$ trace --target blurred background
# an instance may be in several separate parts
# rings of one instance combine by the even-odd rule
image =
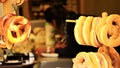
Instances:
[[[47,46],[46,43],[50,44],[50,47],[54,47],[54,43],[53,41],[55,40],[49,40],[48,37],[53,34],[46,31],[51,31],[55,29],[50,25],[46,24],[45,14],[44,13],[48,7],[49,8],[50,6],[57,5],[61,5],[65,7],[68,11],[73,12],[75,13],[73,14],[72,14],[65,19],[69,19],[74,20],[79,19],[77,18],[81,15],[89,16],[87,15],[97,16],[101,16],[101,13],[104,12],[108,12],[108,14],[120,14],[120,0],[25,0],[25,1],[22,5],[21,4],[18,8],[19,15],[26,17],[26,18],[31,21],[30,22],[32,27],[32,31],[29,39],[23,43],[21,44],[15,44],[15,45],[12,50],[2,49],[0,49],[0,60],[2,61],[4,60],[3,56],[4,54],[15,53],[21,53],[25,55],[23,56],[28,56],[28,54],[33,53],[35,60],[36,59],[41,57],[37,55],[37,57],[34,53],[34,49],[41,47],[45,47]],[[72,66],[71,58],[69,61],[67,58],[66,61],[65,61],[61,60],[63,61],[60,61],[60,63],[65,62],[65,64],[67,60],[67,62],[70,63],[65,65],[69,65]],[[87,48],[82,48],[86,50],[88,49],[88,51],[94,51],[94,48],[92,49],[85,47]],[[75,23],[74,25],[73,23],[71,24],[70,24],[72,28],[66,30],[70,30],[72,29],[73,31]],[[47,60],[48,62],[48,59],[41,59],[43,60]],[[48,68],[43,66],[43,67],[40,68]],[[37,65],[37,68],[41,66]],[[58,61],[58,59],[53,59],[56,60]],[[0,6],[2,6],[2,4],[0,4]],[[0,7],[1,10],[2,8],[2,7]],[[39,61],[41,61],[40,58]],[[0,16],[2,15],[1,13]],[[65,26],[66,27],[68,24]],[[70,35],[69,37],[71,37]],[[77,52],[79,52],[78,50]],[[50,61],[52,61],[51,59]],[[48,40],[50,41],[47,41]],[[51,65],[52,67],[52,64]]]
[[[109,14],[113,13],[117,13],[120,14],[120,10],[118,9],[120,9],[119,5],[120,7],[119,3],[120,1],[118,0],[112,1],[114,0],[26,0],[26,2],[20,7],[19,8],[21,12],[19,13],[22,15],[23,15],[29,19],[34,19],[39,17],[43,15],[41,12],[43,12],[40,10],[46,9],[49,3],[50,5],[50,3],[53,4],[54,2],[58,3],[62,3],[67,5],[67,9],[70,10],[71,10],[77,13],[78,14],[93,15],[101,15],[101,13],[105,11],[109,13]],[[59,2],[56,2],[57,1]]]

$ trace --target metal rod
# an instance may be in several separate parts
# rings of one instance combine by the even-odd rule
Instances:
[[[76,23],[76,20],[74,20],[66,19],[65,22],[68,23]]]

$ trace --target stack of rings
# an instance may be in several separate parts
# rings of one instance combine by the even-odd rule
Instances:
[[[84,16],[80,16],[79,19],[76,20],[76,24],[74,28],[74,35],[76,40],[78,44],[83,45],[91,46],[99,48],[98,51],[99,52],[93,52],[95,53],[91,52],[82,52],[78,53],[74,59],[73,60],[73,68],[119,68],[120,66],[120,57],[119,53],[113,48],[119,46],[120,44],[120,15],[116,14],[112,14],[108,16],[109,15],[105,12],[103,12],[102,15],[102,17],[98,17],[88,16],[89,17]]]
[[[96,17],[90,16],[86,17],[84,16],[80,16],[78,20],[77,19],[76,24],[74,30],[74,34],[76,41],[80,44],[88,45],[90,46],[99,47],[103,45],[110,47],[116,47],[120,45],[120,41],[119,43],[120,37],[120,23],[119,25],[120,21],[120,15],[116,14],[112,14],[108,16],[108,14],[107,13],[103,13],[102,16],[103,17]]]

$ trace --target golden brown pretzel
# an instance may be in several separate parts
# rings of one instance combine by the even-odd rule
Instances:
[[[113,68],[112,61],[109,55],[104,52],[81,52],[77,54],[77,55],[73,60],[73,68]]]
[[[93,52],[89,52],[88,54],[90,58],[92,63],[94,64],[94,68],[101,68],[100,60],[99,59],[97,55],[97,53]]]
[[[82,29],[85,19],[86,21],[86,17],[84,16],[80,16],[78,20],[76,20],[76,24],[74,28],[74,35],[76,40],[78,44],[84,44],[85,45],[86,44],[83,38],[82,31]]]
[[[112,60],[109,55],[104,52],[100,53],[104,56],[108,64],[108,68],[114,68],[112,64]]]
[[[118,52],[112,47],[110,47],[109,50],[109,55],[111,58],[113,62],[112,63],[114,67],[115,68],[119,68],[120,66],[120,56]]]
[[[106,59],[109,60],[108,62],[110,67],[109,68],[112,67],[112,68],[114,67],[114,68],[119,68],[120,67],[120,56],[119,53],[113,47],[106,47],[106,46],[103,46],[99,48],[98,51],[99,53],[104,53],[104,54],[107,54],[110,57],[110,59],[106,56]],[[111,66],[111,64],[113,65]],[[112,66],[114,66],[112,67]],[[110,59],[111,59],[111,60]],[[111,63],[112,62],[112,63]]]
[[[31,31],[31,27],[30,23],[27,19],[22,16],[14,16],[12,17],[8,20],[6,21],[5,26],[5,39],[6,39],[11,43],[20,43],[24,41],[28,38]]]
[[[5,15],[1,18],[0,19],[0,35],[4,35],[4,28],[6,21],[11,17],[16,15],[12,13],[10,13]]]
[[[93,22],[92,19],[88,19],[88,16],[87,19],[88,20],[82,21],[82,23],[85,22],[84,23],[83,27],[79,28],[83,30],[81,31],[83,34],[84,41],[85,41],[87,45],[91,45],[91,44],[95,47],[99,47],[98,52],[99,53],[88,52],[90,53],[82,52],[78,53],[76,57],[73,60],[73,68],[86,68],[88,66],[89,68],[119,68],[120,66],[120,56],[118,52],[117,54],[117,51],[112,47],[116,47],[120,45],[120,19],[120,15],[115,14],[111,14],[109,17],[108,15],[105,11],[103,14],[102,12],[102,18],[97,20],[99,21],[97,23],[96,25],[95,18],[94,18]],[[96,40],[94,36],[95,36],[95,32],[97,35],[97,39],[98,39],[97,41],[101,43],[101,46],[97,46],[96,42],[95,42]],[[80,31],[77,31],[78,28],[75,28],[75,29],[78,33]],[[76,33],[76,38],[79,39],[77,35]],[[77,21],[76,25],[78,23],[78,19]],[[92,24],[92,29],[91,26],[91,22]],[[78,34],[79,36],[79,33]],[[89,37],[90,35],[90,38]],[[90,40],[90,43],[89,41]],[[94,64],[94,67],[93,66]]]
[[[120,23],[119,25],[120,21],[120,16],[116,14],[111,14],[113,15],[108,16],[106,21],[106,25],[104,25],[101,29],[101,34],[100,32],[101,37],[100,35],[102,42],[103,40],[103,44],[109,47],[116,47],[120,45],[120,41],[119,43],[120,37]]]
[[[81,52],[77,54],[77,56],[73,59],[74,65],[73,63],[73,68],[95,68],[93,63],[92,63],[88,53],[84,52]]]
[[[84,22],[82,29],[82,33],[84,41],[85,41],[86,45],[91,45],[90,39],[90,35],[91,27],[93,19],[93,16],[88,16]]]
[[[116,26],[120,27],[120,15],[116,14],[112,14],[110,15],[109,15],[106,21],[106,23],[108,26],[109,31],[110,33],[114,31],[110,31],[112,30],[112,26],[118,25]]]
[[[103,27],[106,23],[106,21],[107,17],[104,17],[104,19],[103,17],[97,25],[96,28],[97,40],[98,38],[99,42],[103,44],[103,40],[102,42],[100,34],[101,32],[101,27]],[[102,34],[104,34],[103,32]]]
[[[101,18],[102,17],[94,17],[92,24],[90,35],[90,41],[92,46],[96,47],[100,47],[101,45],[102,44],[98,41],[96,31],[97,24],[100,22]]]

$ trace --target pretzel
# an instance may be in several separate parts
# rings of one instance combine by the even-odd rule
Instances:
[[[84,22],[82,29],[82,33],[83,37],[84,40],[87,45],[91,45],[90,41],[90,37],[91,25],[93,20],[93,16],[88,16]]]
[[[104,53],[104,54],[107,54],[108,56],[106,56],[106,59],[109,60],[108,62],[110,67],[111,67],[111,63],[113,67],[112,68],[114,67],[114,68],[119,68],[120,67],[120,57],[117,51],[113,47],[106,47],[106,46],[103,46],[101,47],[98,50],[99,53]],[[110,56],[108,57],[108,56]],[[110,58],[109,58],[110,57]],[[110,60],[111,59],[111,60]]]
[[[116,14],[112,14],[108,16],[109,15],[105,12],[103,12],[102,15],[102,17],[95,17],[89,16],[85,18],[87,19],[82,19],[83,16],[80,16],[78,20],[77,19],[76,24],[74,30],[75,33],[74,33],[76,40],[79,44],[84,44],[96,47],[99,47],[98,52],[87,52],[89,53],[85,52],[82,52],[78,53],[74,59],[73,60],[73,68],[88,68],[86,67],[93,68],[119,68],[120,66],[120,57],[119,53],[113,48],[119,46],[120,44],[120,15]]]
[[[106,25],[105,25],[101,28],[101,32],[100,35],[101,33],[101,38],[104,43],[103,44],[110,47],[116,47],[120,45],[120,41],[119,43],[120,37],[120,23],[119,25],[120,21],[120,16],[115,14],[108,16],[107,20],[106,21]],[[113,23],[114,21],[114,25]]]
[[[104,56],[108,64],[108,68],[114,68],[112,64],[112,60],[108,54],[104,52],[100,53]],[[101,59],[101,61],[102,61],[102,60]]]
[[[4,35],[4,28],[6,21],[11,17],[16,15],[12,13],[8,13],[10,14],[7,14],[1,18],[0,19],[0,35]]]
[[[73,60],[73,68],[114,68],[112,64],[112,62],[111,57],[107,54],[103,52],[81,52],[77,54],[75,58],[73,58],[72,62]]]
[[[88,53],[84,52],[81,52],[77,54],[77,56],[73,59],[74,65],[73,63],[73,68],[94,68],[93,62],[92,64],[89,56]]]
[[[76,40],[78,44],[85,44],[85,42],[83,38],[82,32],[82,28],[85,20],[87,18],[84,16],[80,16],[78,20],[76,20],[76,24],[74,28],[74,35]]]
[[[100,22],[101,18],[102,17],[95,17],[93,20],[91,29],[90,34],[90,41],[92,46],[96,47],[100,47],[101,45],[102,44],[98,41],[96,33],[96,28],[98,23]]]
[[[108,68],[108,63],[104,55],[100,53],[96,53],[98,57],[98,59],[99,59],[101,64],[101,68]]]
[[[89,52],[88,54],[90,58],[92,63],[94,64],[94,68],[100,68],[101,67],[100,60],[98,58],[97,54],[93,52]]]
[[[5,26],[5,40],[6,38],[9,42],[14,43],[21,43],[27,39],[28,38],[31,31],[31,27],[30,23],[27,19],[22,16],[14,16],[12,17],[8,20],[6,21]]]
[[[21,5],[22,3],[23,5],[24,0],[0,0],[0,3],[3,3],[3,10],[2,12],[4,16],[0,18],[0,35],[3,41],[3,43],[0,43],[0,47],[2,48],[6,48],[6,46],[9,50],[10,49],[13,47],[13,44],[20,43],[24,42],[29,36],[31,30],[31,26],[29,21],[25,18],[21,16],[17,16],[14,14],[18,14],[17,11],[17,6]]]
[[[106,23],[106,21],[107,17],[104,17],[104,19],[103,17],[97,25],[96,28],[97,40],[98,38],[99,42],[103,44],[103,40],[102,42],[100,34],[102,29],[100,28],[103,27]],[[103,32],[102,34],[104,34]]]
[[[112,63],[114,67],[115,68],[119,68],[120,66],[120,56],[118,52],[112,47],[110,47],[109,50],[109,55],[111,58],[113,62]]]

